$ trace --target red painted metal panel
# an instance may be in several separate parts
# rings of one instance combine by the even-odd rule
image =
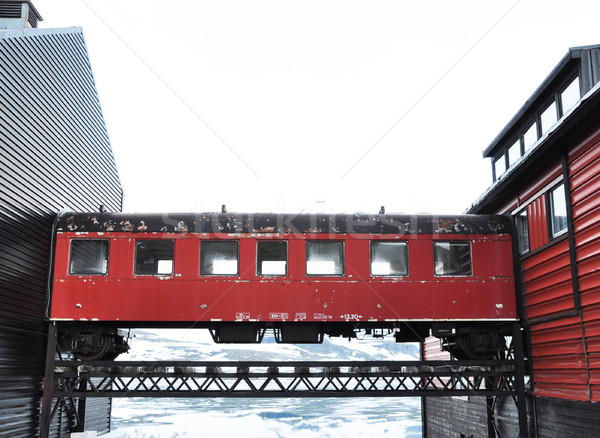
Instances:
[[[547,274],[570,265],[569,253],[569,245],[567,240],[563,240],[554,245],[551,246],[544,251],[529,257],[523,260],[523,268],[527,276],[527,280],[537,279],[546,276]]]
[[[580,180],[581,184],[576,185],[574,180],[571,180],[572,190],[572,202],[577,216],[581,215],[592,209],[588,207],[587,209],[581,206],[584,202],[592,207],[597,207],[599,202],[597,194],[600,189],[600,175],[597,174],[597,168],[590,169],[590,175],[585,175],[590,179]],[[595,167],[600,166],[600,159],[598,162],[592,163]]]
[[[575,242],[577,249],[576,257],[578,261],[588,257],[600,253],[598,243],[600,240],[600,221],[594,221],[595,223],[577,232],[576,231]]]
[[[579,177],[586,179],[588,179],[590,174],[589,173],[590,163],[600,159],[600,147],[597,146],[600,144],[600,131],[576,147],[571,149],[568,154],[569,166],[569,170],[574,187],[580,185]],[[588,178],[584,177],[588,174]]]
[[[559,341],[575,341],[580,340],[582,343],[582,334],[579,316],[574,316],[572,317],[564,318],[546,323],[538,324],[531,326],[532,347],[536,347],[536,345],[546,343],[552,344],[551,343]]]
[[[573,309],[573,301],[569,250],[568,241],[563,240],[541,252],[533,255],[523,261],[524,277],[524,288],[526,300],[528,318],[536,318],[564,312]]]
[[[600,197],[598,192],[594,192],[589,196],[578,203],[573,205],[573,213],[575,228],[576,231],[584,231],[588,226],[592,226],[597,223],[598,219],[597,211],[600,206]]]
[[[546,361],[546,364],[553,363],[555,372],[542,370],[533,368],[536,375],[536,384],[557,384],[576,385],[586,389],[588,381],[586,366],[585,355],[571,358],[567,360]],[[575,365],[580,365],[576,368],[571,367]],[[570,372],[565,372],[567,370]]]
[[[198,321],[251,319],[265,321],[292,320],[314,321],[425,320],[514,319],[516,315],[512,269],[512,244],[509,235],[463,236],[442,236],[444,240],[468,240],[472,241],[473,275],[465,277],[434,277],[432,244],[439,236],[420,236],[414,239],[408,238],[409,276],[396,278],[371,277],[369,270],[369,241],[375,239],[399,239],[395,236],[379,235],[311,235],[310,239],[343,240],[345,247],[345,275],[341,277],[307,277],[304,272],[305,266],[304,244],[308,237],[301,235],[287,235],[289,244],[288,275],[284,277],[261,277],[256,274],[256,239],[279,239],[283,237],[228,234],[219,235],[205,234],[137,235],[141,239],[171,239],[175,241],[174,275],[136,276],[133,272],[133,251],[136,237],[128,233],[112,233],[108,276],[67,275],[69,238],[79,236],[74,233],[59,233],[57,237],[51,318],[56,319],[123,321]],[[239,240],[239,276],[199,276],[199,253],[202,239],[218,239]],[[108,233],[86,233],[84,238],[106,238]]]
[[[589,394],[587,384],[586,386],[578,385],[567,385],[555,383],[545,384],[541,383],[535,385],[535,395],[541,397],[553,397],[581,401],[589,401]]]
[[[535,349],[535,357],[544,357],[568,355],[579,354],[583,354],[585,349],[583,342],[575,342],[571,339],[566,339],[568,340],[554,341],[544,343],[536,344]],[[540,369],[546,367],[545,362],[542,361],[538,363],[536,361],[534,368]]]
[[[587,400],[589,396],[587,364],[580,320],[579,316],[575,316],[541,324],[537,324],[531,327],[531,346],[534,388],[536,395],[569,398],[580,400]]]
[[[569,152],[569,166],[573,219],[575,234],[576,255],[580,300],[582,308],[582,337],[585,333],[585,340],[588,376],[590,380],[588,384],[589,400],[594,401],[600,401],[600,393],[597,386],[600,381],[600,367],[598,363],[598,354],[600,350],[600,130],[595,132]]]
[[[540,196],[528,206],[528,213],[530,237],[530,249],[533,251],[542,246],[548,243],[548,229],[545,196]]]
[[[591,359],[594,353],[600,353],[600,338],[597,334],[595,337],[589,338],[586,339],[586,346],[587,350],[590,355],[590,364],[592,360],[593,359]],[[594,360],[596,361],[595,364],[600,366],[600,357],[596,356]],[[588,333],[586,330],[586,335],[588,335]]]

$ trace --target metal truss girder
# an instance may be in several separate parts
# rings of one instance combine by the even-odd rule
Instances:
[[[196,361],[124,362],[88,362],[62,361],[55,364],[53,397],[177,397],[196,398],[234,397],[241,398],[272,397],[421,397],[444,396],[512,396],[516,394],[514,361],[413,361],[395,362],[387,361],[343,362],[203,362]]]

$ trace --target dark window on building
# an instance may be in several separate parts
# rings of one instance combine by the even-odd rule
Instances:
[[[552,101],[546,109],[542,112],[540,116],[541,128],[542,135],[546,133],[558,120],[557,113],[557,107],[555,101]]]
[[[257,275],[287,275],[287,264],[288,248],[287,241],[257,241]]]
[[[370,268],[372,276],[404,276],[408,275],[408,246],[406,242],[388,242],[372,241],[370,245]]]
[[[509,167],[515,164],[518,159],[519,159],[521,155],[520,146],[520,140],[517,140],[508,150]]]
[[[134,273],[137,275],[169,275],[173,274],[174,246],[174,242],[165,240],[137,240],[135,250],[135,264]]]
[[[555,237],[563,232],[567,229],[567,211],[565,191],[564,184],[562,184],[550,191],[549,196],[550,200],[551,224],[552,236]]]
[[[536,122],[532,122],[534,123],[524,132],[523,137],[524,150],[527,151],[538,139],[537,129],[537,125]]]
[[[517,233],[519,254],[523,254],[529,251],[530,247],[529,238],[529,223],[528,219],[527,210],[525,209],[514,216]]]
[[[306,243],[306,275],[340,276],[344,274],[344,255],[343,242],[331,241],[312,241]]]
[[[434,242],[434,271],[436,276],[449,276],[472,275],[471,254],[471,247],[469,242]]]
[[[69,271],[70,274],[83,275],[104,275],[108,273],[108,258],[109,242],[106,240],[95,240],[77,239],[71,241]]]
[[[572,81],[560,94],[560,98],[562,111],[562,116],[566,113],[579,101],[581,96],[580,94],[579,77],[575,77]]]
[[[202,241],[200,247],[200,275],[238,275],[239,270],[238,255],[238,250],[239,246],[238,241]]]
[[[505,159],[504,155],[502,155],[494,161],[494,171],[496,180],[500,178],[500,177],[506,170],[506,166]]]

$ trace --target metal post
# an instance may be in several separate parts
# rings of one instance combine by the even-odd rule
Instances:
[[[421,409],[422,429],[422,438],[427,438],[427,416],[426,397],[420,397],[421,401]],[[425,361],[424,348],[424,340],[419,343],[420,362]]]
[[[74,432],[85,432],[85,419],[86,413],[87,397],[78,397],[77,416],[77,424],[73,431]],[[85,380],[80,383],[79,387],[80,391],[84,391],[86,388],[86,384]]]
[[[513,325],[513,342],[515,361],[515,388],[516,390],[519,425],[519,436],[522,438],[528,438],[528,425],[527,416],[526,397],[524,381],[525,373],[523,341],[522,336],[521,327],[518,323]]]
[[[487,426],[488,434],[488,438],[496,438],[496,434],[494,422],[495,420],[494,409],[495,405],[494,400],[495,402],[495,397],[488,396],[486,399]],[[492,379],[485,379],[489,381]],[[494,383],[489,382],[492,384]]]
[[[40,428],[40,438],[48,438],[49,436],[50,426],[52,418],[52,396],[54,384],[54,374],[55,360],[57,341],[57,329],[54,323],[48,326],[48,334],[43,387],[42,405],[41,409]]]

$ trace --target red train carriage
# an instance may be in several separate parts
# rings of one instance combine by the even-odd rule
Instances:
[[[512,223],[504,216],[356,215],[296,215],[215,213],[183,214],[66,213],[57,217],[51,301],[49,319],[58,323],[60,347],[86,359],[114,357],[129,348],[117,328],[146,327],[208,327],[216,342],[260,342],[266,329],[273,329],[277,342],[320,342],[325,335],[354,337],[357,330],[393,330],[397,341],[417,341],[428,335],[430,329],[447,340],[448,347],[458,356],[481,357],[501,348],[503,324],[516,320],[512,238]]]

